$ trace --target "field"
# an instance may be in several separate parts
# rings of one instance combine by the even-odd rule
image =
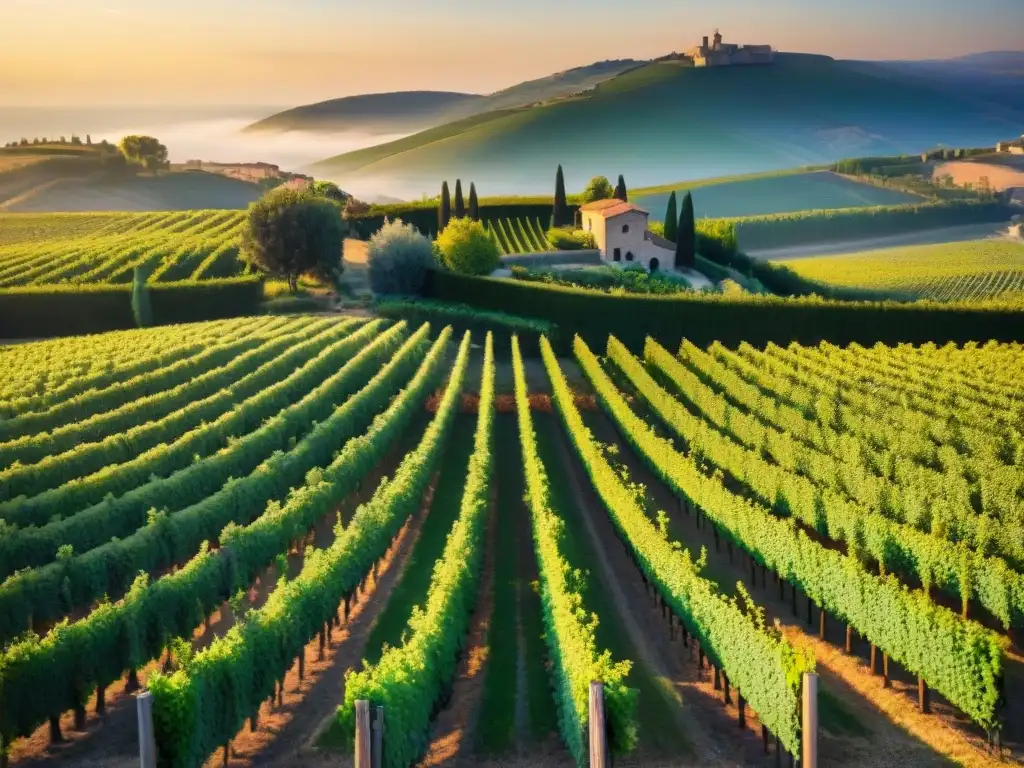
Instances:
[[[368,317],[290,316],[239,319],[0,347],[0,424],[0,734],[9,763],[138,765],[133,688],[150,690],[161,765],[335,765],[352,746],[356,699],[385,706],[385,765],[586,764],[589,683],[602,680],[610,747],[621,765],[764,765],[769,754],[800,749],[802,673],[817,671],[822,765],[995,765],[985,733],[1020,755],[1024,670],[1011,634],[1024,626],[1022,351],[1018,346],[696,348],[628,350],[613,338],[593,350],[577,339],[572,357],[559,359],[543,340],[540,359],[522,359],[518,346]]]
[[[808,173],[785,174],[698,186],[693,193],[695,215],[699,218],[724,218],[785,213],[808,210],[867,207],[922,202],[922,198],[899,191],[857,182],[828,171],[813,171]],[[630,199],[650,212],[652,221],[663,221],[671,190],[664,190],[654,194],[632,194]],[[680,183],[675,190],[680,203],[687,186]]]
[[[135,265],[150,264],[153,268],[150,281],[204,280],[241,275],[245,267],[238,259],[238,242],[243,216],[241,211],[202,210],[181,212],[127,213],[0,215],[0,287],[55,284],[124,283],[131,282]]]
[[[944,301],[998,299],[1020,299],[1024,293],[1024,242],[991,238],[984,240],[893,248],[781,261],[804,277],[832,284],[849,287],[892,290],[918,297]]]
[[[554,250],[553,246],[547,240],[544,227],[539,220],[505,218],[486,223],[487,229],[493,233],[497,241],[502,255],[510,255],[528,253],[534,253]]]

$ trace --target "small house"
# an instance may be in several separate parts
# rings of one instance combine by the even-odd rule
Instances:
[[[675,248],[674,244],[648,230],[649,213],[635,204],[615,199],[607,199],[584,204],[580,208],[582,229],[592,234],[603,261],[620,264],[638,263],[651,271],[673,268]]]

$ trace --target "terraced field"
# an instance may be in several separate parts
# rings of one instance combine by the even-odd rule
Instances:
[[[16,214],[0,214],[0,288],[28,285],[118,283],[131,282],[135,266],[150,264],[153,269],[150,281],[206,280],[241,275],[246,267],[238,259],[238,242],[244,215],[243,211],[204,210],[150,213]]]
[[[138,765],[134,690],[150,692],[160,765],[326,765],[353,748],[357,700],[385,707],[384,765],[588,764],[591,681],[602,681],[608,745],[620,765],[760,765],[801,749],[803,673],[818,673],[821,765],[996,765],[992,744],[1018,759],[1024,718],[1018,694],[1024,675],[1014,635],[1024,624],[1024,351],[1017,345],[951,347],[698,347],[628,349],[613,338],[597,351],[576,339],[572,359],[558,359],[544,338],[539,361],[485,338],[370,318],[293,316],[249,318],[0,347],[0,505],[0,737],[8,764]]]
[[[1024,242],[991,238],[984,240],[882,249],[863,252],[780,261],[805,277],[841,286],[898,291],[916,297],[948,301],[997,299],[1019,301],[1024,297]]]

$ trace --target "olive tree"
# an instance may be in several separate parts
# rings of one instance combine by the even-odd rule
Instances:
[[[310,190],[281,187],[273,190],[249,206],[242,236],[242,251],[244,260],[269,274],[287,280],[291,290],[295,292],[300,275],[310,273],[320,278],[336,281],[342,271],[342,250],[347,224],[342,220],[341,207],[336,203]]]

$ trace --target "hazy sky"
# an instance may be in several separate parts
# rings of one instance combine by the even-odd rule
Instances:
[[[887,59],[941,58],[986,50],[1024,49],[1024,0],[555,0],[388,0],[367,3],[345,0],[0,0],[0,105],[53,106],[249,104],[293,105],[358,93],[412,89],[430,89],[487,92],[567,68],[610,58],[645,58],[687,48],[718,26],[727,41],[771,44],[780,50],[823,53],[840,58]]]

